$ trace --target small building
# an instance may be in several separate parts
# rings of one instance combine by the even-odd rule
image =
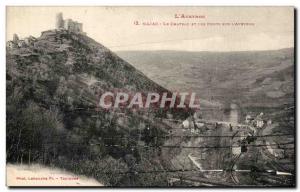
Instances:
[[[261,118],[257,118],[256,121],[256,127],[258,128],[262,128],[264,126],[264,122]]]
[[[233,144],[236,146],[232,147],[232,153],[233,155],[237,155],[241,154],[242,150],[241,152],[241,146],[237,146],[236,147],[237,143]]]
[[[18,47],[18,45],[13,41],[8,41],[6,45],[8,48],[13,49]]]
[[[195,112],[193,115],[193,117],[195,120],[202,119],[202,116],[200,112]]]
[[[251,115],[247,115],[245,119],[245,123],[249,124],[250,123],[254,120],[253,116],[252,118]]]
[[[182,127],[185,129],[191,129],[192,134],[193,133],[197,133],[201,132],[201,128],[202,128],[206,125],[203,122],[194,120],[194,119],[190,117],[188,118],[182,122]]]
[[[265,123],[263,119],[263,115],[264,115],[262,112],[258,115],[257,116],[254,120],[253,125],[258,128],[262,128],[263,127]]]
[[[284,158],[285,153],[284,150],[285,149],[272,148],[272,147],[269,142],[266,142],[267,146],[267,149],[269,152],[270,153],[276,158],[280,159]]]
[[[18,43],[18,47],[23,48],[21,47],[26,47],[27,45],[25,41],[26,40],[19,40]]]
[[[193,127],[191,129],[191,133],[195,134],[199,134],[200,133],[200,129]]]
[[[37,39],[35,37],[31,36],[30,36],[26,38],[24,38],[25,43],[30,46],[31,45],[33,45],[35,41],[36,43]]]
[[[206,160],[208,156],[207,152],[201,152],[200,159],[201,160]]]
[[[168,111],[166,115],[167,119],[173,119],[173,115],[170,113]]]
[[[187,119],[183,121],[182,124],[183,128],[187,129],[188,128],[190,127],[190,123],[188,119]]]
[[[199,128],[201,128],[205,126],[206,125],[202,122],[197,122],[196,120],[195,125]]]
[[[271,125],[272,124],[272,120],[270,118],[267,122],[268,125]]]
[[[285,154],[285,153],[284,149],[275,149],[275,157],[279,159],[280,159],[284,158]]]

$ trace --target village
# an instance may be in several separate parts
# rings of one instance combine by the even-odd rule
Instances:
[[[258,135],[267,127],[272,125],[272,119],[264,119],[264,114],[262,112],[255,116],[247,115],[246,114],[245,119],[243,124],[234,122],[204,120],[198,117],[196,113],[191,117],[182,122],[182,128],[188,130],[191,134],[195,134],[195,135],[203,133],[208,124],[214,125],[215,129],[222,126],[228,127],[229,133],[231,132],[235,134],[232,137],[234,141],[233,144],[237,145],[232,149],[232,153],[235,155],[245,152],[247,152],[247,143],[249,144],[255,140],[257,135]],[[272,148],[273,145],[268,145],[267,148],[270,154],[277,158],[284,158],[285,153],[284,149],[278,149],[278,147]],[[238,135],[240,137],[234,137]]]

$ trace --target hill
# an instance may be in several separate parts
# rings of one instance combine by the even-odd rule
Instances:
[[[294,114],[295,100],[294,95],[295,91],[294,86],[295,75],[294,54],[294,48],[287,48],[287,49],[264,51],[223,52],[197,52],[175,51],[122,51],[116,52],[120,57],[129,62],[138,69],[145,73],[149,78],[171,90],[186,91],[196,91],[202,102],[202,110],[203,114],[211,113],[208,111],[211,107],[215,111],[223,110],[225,114],[232,102],[239,107],[239,118],[241,123],[247,114],[256,115],[262,112],[266,115],[265,119],[269,118],[275,122],[280,124],[273,129],[273,133],[289,133],[294,134],[295,129],[294,118]]]
[[[138,69],[145,73],[148,77],[171,90],[176,89],[187,91],[188,90],[194,90],[205,100],[215,100],[223,102],[236,102],[247,105],[247,101],[251,99],[251,105],[277,105],[279,100],[287,100],[287,102],[293,102],[294,68],[294,53],[293,48],[271,51],[219,52],[196,52],[174,51],[121,51],[117,53],[120,57],[131,63]]]
[[[91,176],[108,186],[112,185],[119,186],[166,185],[165,178],[156,177],[152,179],[145,175],[134,174],[136,172],[163,167],[160,159],[158,147],[147,151],[141,146],[148,145],[160,145],[165,141],[154,137],[158,135],[164,136],[170,127],[157,119],[166,117],[167,111],[158,110],[138,111],[129,110],[121,111],[117,109],[107,110],[97,107],[99,95],[105,91],[122,90],[128,92],[170,92],[161,86],[149,79],[145,75],[102,45],[85,35],[72,33],[66,30],[51,30],[42,32],[41,36],[37,38],[32,37],[29,42],[18,41],[18,46],[7,46],[6,63],[7,125],[7,162],[12,163],[35,163],[67,169],[77,174]],[[183,119],[189,114],[185,111],[175,110],[168,113],[179,119]],[[128,172],[128,174],[113,174],[117,172]]]

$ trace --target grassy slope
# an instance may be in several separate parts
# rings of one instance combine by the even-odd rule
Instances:
[[[161,117],[164,113],[150,111],[149,113],[126,111],[126,116],[118,115],[119,110],[113,111],[95,110],[99,93],[120,89],[133,92],[142,91],[161,92],[168,91],[145,76],[145,75],[98,43],[88,37],[76,34],[70,34],[66,31],[45,31],[34,44],[23,48],[7,49],[7,69],[6,73],[7,81],[7,161],[14,163],[39,163],[64,168],[75,173],[94,177],[106,185],[124,186],[129,185],[133,186],[146,185],[166,185],[165,177],[154,177],[147,175],[135,175],[135,171],[145,171],[161,167],[158,151],[154,148],[146,151],[138,145],[148,145],[161,144],[162,140],[155,140],[153,136],[166,134],[163,123],[154,123],[152,117],[156,116]],[[188,114],[176,111],[176,115],[183,117]],[[112,172],[125,172],[130,170],[130,174],[115,174]],[[149,126],[152,131],[146,131]],[[113,139],[104,138],[118,137]]]

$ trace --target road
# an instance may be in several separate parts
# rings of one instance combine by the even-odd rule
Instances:
[[[270,152],[267,147],[268,146],[263,146],[259,148],[259,152],[261,156],[262,159],[266,162],[265,165],[265,169],[275,170],[274,174],[270,174],[266,176],[265,177],[263,180],[269,182],[273,183],[276,182],[277,184],[286,185],[291,185],[289,184],[293,183],[293,179],[292,170],[289,170],[281,164],[277,158],[272,154]],[[262,135],[263,132],[266,127],[265,125],[262,129],[258,130],[257,134],[258,136]],[[268,144],[266,139],[269,139],[267,138],[262,138],[262,141],[263,145],[267,145]]]

